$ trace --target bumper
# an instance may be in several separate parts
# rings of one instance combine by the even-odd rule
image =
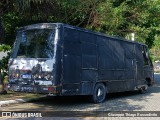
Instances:
[[[21,85],[9,84],[7,87],[8,90],[20,92],[25,92],[36,93],[47,94],[51,94],[60,95],[62,90],[62,87],[60,86],[53,86],[39,85],[23,85],[19,86]]]

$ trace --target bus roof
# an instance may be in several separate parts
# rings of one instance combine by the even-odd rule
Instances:
[[[68,28],[77,30],[90,33],[95,34],[100,36],[109,37],[114,39],[123,41],[131,43],[138,44],[142,45],[147,46],[146,44],[133,41],[125,39],[125,38],[113,36],[107,35],[103,33],[97,32],[96,32],[82,28],[75,26],[70,25],[62,23],[36,23],[38,24],[33,24],[18,28],[18,32],[20,30],[33,29],[37,28],[38,29],[45,29],[43,28],[53,29],[53,28],[62,26]]]

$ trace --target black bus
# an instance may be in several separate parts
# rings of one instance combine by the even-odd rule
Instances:
[[[22,27],[17,30],[17,35],[16,39],[9,63],[9,80],[8,89],[15,91],[24,92],[41,93],[58,96],[83,95],[90,95],[92,99],[95,103],[99,103],[104,101],[107,93],[128,91],[137,90],[143,92],[147,90],[147,86],[152,84],[153,78],[153,66],[149,56],[147,45],[139,43],[122,39],[122,38],[107,36],[103,34],[94,32],[84,29],[77,27],[72,26],[61,23],[40,23]]]

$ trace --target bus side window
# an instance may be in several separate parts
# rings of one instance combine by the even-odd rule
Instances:
[[[149,60],[149,54],[147,48],[143,46],[143,48],[142,52],[144,61],[144,65],[149,65],[150,61]]]

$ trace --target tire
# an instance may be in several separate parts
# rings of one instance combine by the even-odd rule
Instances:
[[[140,92],[141,94],[145,94],[147,92],[147,88],[148,87],[145,86],[141,87]]]
[[[148,86],[152,86],[151,80],[150,79],[146,79],[147,84]]]
[[[97,83],[94,89],[92,97],[92,101],[95,103],[100,103],[104,101],[106,97],[106,88],[104,84],[102,83]]]

